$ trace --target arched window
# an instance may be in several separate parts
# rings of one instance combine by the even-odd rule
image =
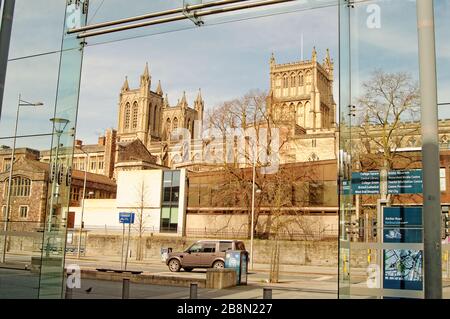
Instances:
[[[308,70],[306,74],[306,84],[308,85],[312,83],[312,76],[311,71]]]
[[[291,77],[291,87],[296,87],[297,85],[296,78],[294,74],[292,74]]]
[[[187,126],[188,131],[191,133],[191,121],[192,120],[188,119]],[[191,137],[192,139],[192,136]]]
[[[137,128],[138,118],[138,107],[137,102],[134,102],[133,107],[132,113],[133,111],[132,117],[133,119],[132,124],[132,128]]]
[[[131,112],[130,110],[131,108],[129,103],[127,103],[125,107],[125,116],[124,125],[125,129],[129,129],[130,125],[130,112]]]
[[[299,77],[299,86],[303,86],[304,84],[304,76],[302,72]]]
[[[175,117],[173,121],[173,130],[177,129],[178,127],[178,119]]]
[[[11,196],[20,197],[29,197],[31,192],[31,180],[28,178],[20,176],[16,176],[18,177],[13,177],[11,185]],[[8,178],[5,183],[5,194],[7,194],[8,180]]]
[[[288,86],[288,77],[285,75],[283,79],[283,88],[287,88]]]
[[[154,131],[158,131],[157,127],[157,123],[156,120],[158,115],[157,114],[158,105],[155,105],[154,107],[153,122],[153,129]]]
[[[170,118],[167,118],[165,128],[166,135],[166,139],[169,139],[170,135],[171,127],[171,122]]]

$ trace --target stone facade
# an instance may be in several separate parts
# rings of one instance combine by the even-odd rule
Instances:
[[[140,139],[144,145],[148,147],[155,142],[171,141],[171,133],[178,128],[186,128],[193,136],[194,130],[194,120],[203,120],[204,104],[200,90],[194,104],[194,108],[189,107],[185,92],[176,105],[170,105],[168,95],[163,96],[163,91],[160,81],[155,91],[151,91],[151,78],[148,66],[147,64],[144,71],[140,78],[140,87],[135,89],[130,89],[127,78],[122,87],[119,98],[119,116],[117,142],[124,142],[136,139]]]

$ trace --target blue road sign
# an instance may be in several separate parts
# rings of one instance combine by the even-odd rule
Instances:
[[[380,175],[379,171],[371,171],[367,172],[352,172],[352,180],[351,184],[352,194],[380,194]]]
[[[131,212],[119,212],[119,222],[125,224],[134,224],[134,222],[135,214]]]
[[[416,169],[414,170],[394,170],[388,172],[388,194],[419,194],[423,192],[422,175],[422,169]]]
[[[406,244],[404,249],[383,249],[384,260],[383,265],[383,286],[388,289],[423,290],[423,251],[409,248],[407,243],[422,243],[422,207],[385,207],[383,210],[383,243],[402,243]]]

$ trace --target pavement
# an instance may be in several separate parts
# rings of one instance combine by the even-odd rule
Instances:
[[[269,265],[255,263],[253,269],[249,270],[247,285],[224,289],[214,289],[198,288],[198,299],[261,299],[263,294],[263,288],[268,287],[272,288],[273,299],[332,299],[337,298],[337,267],[297,265],[280,265],[280,275],[278,283],[268,283],[269,273]],[[39,277],[29,271],[21,269],[6,269],[0,267],[0,298],[36,298],[39,282]],[[73,299],[120,299],[122,292],[122,282],[88,279],[82,278],[80,287],[73,290]],[[130,298],[151,299],[189,299],[189,288],[135,283],[130,283]],[[206,269],[195,269],[191,272],[182,271],[175,273],[170,272],[164,262],[156,258],[142,261],[128,260],[127,265],[127,270],[139,270],[147,274],[157,274],[167,276],[176,276],[192,278],[206,278]],[[66,256],[66,265],[77,265],[82,269],[109,268],[120,269],[120,259],[112,257],[82,257],[78,259],[73,256]],[[352,285],[365,285],[366,276],[363,269],[356,271],[352,273]],[[450,280],[444,279],[444,298],[450,298]],[[18,263],[23,261],[21,256],[9,256],[9,263]]]

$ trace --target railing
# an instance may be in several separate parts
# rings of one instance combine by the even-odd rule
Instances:
[[[313,241],[336,240],[338,236],[338,230],[330,229],[331,230],[311,231],[307,232],[297,231],[288,232],[284,231],[277,234],[273,232],[255,232],[254,239],[272,239],[277,238],[281,240],[298,240]],[[186,236],[189,237],[215,238],[232,239],[246,239],[249,237],[249,233],[245,230],[235,230],[223,229],[221,230],[205,228],[186,228]]]
[[[304,232],[305,231],[280,231],[277,235],[273,232],[255,232],[254,239],[273,239],[277,237],[281,240],[294,240],[315,241],[336,240],[338,236],[338,229],[329,227],[324,229]],[[186,237],[199,238],[210,238],[233,239],[249,239],[249,232],[245,229],[234,229],[226,228],[222,229],[208,228],[188,228],[186,230]],[[92,232],[96,234],[108,235],[109,234],[113,235],[122,234],[123,229],[119,226],[90,226],[86,225],[84,228],[85,231]],[[182,236],[181,232],[176,232],[160,231],[160,227],[146,227],[143,232],[143,236],[149,236],[150,234],[161,235],[173,235]],[[131,235],[134,236],[138,235],[138,230],[132,226],[130,230]],[[125,230],[126,236],[128,233],[128,226],[126,226]]]

